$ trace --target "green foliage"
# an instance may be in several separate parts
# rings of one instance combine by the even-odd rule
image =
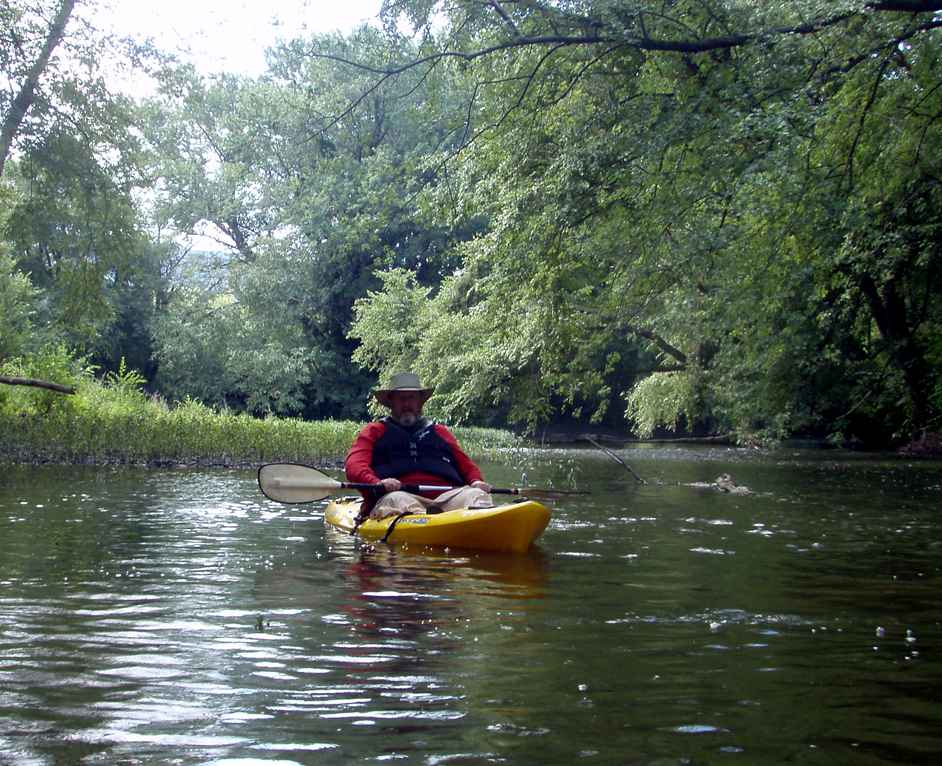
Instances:
[[[97,137],[99,128],[117,128],[107,115],[112,99],[106,88],[102,74],[105,69],[120,69],[130,64],[141,64],[143,50],[126,39],[107,38],[68,7],[82,3],[67,3],[62,0],[5,0],[0,7],[0,69],[3,73],[4,86],[0,91],[0,118],[2,122],[4,142],[0,164],[10,156],[28,153],[66,123],[92,140]],[[42,57],[43,49],[51,40],[54,44],[51,57],[44,63]],[[16,113],[25,106],[25,113]]]
[[[411,367],[437,387],[428,412],[451,422],[538,424],[564,417],[622,428],[625,410],[640,432],[679,427],[778,438],[794,433],[891,441],[938,423],[941,416],[942,121],[940,29],[931,13],[901,14],[854,2],[724,3],[591,0],[582,3],[391,0],[384,3],[384,29],[285,41],[271,52],[265,78],[202,77],[189,67],[165,66],[157,96],[138,106],[107,93],[95,67],[105,53],[88,29],[70,29],[62,48],[88,65],[80,71],[53,62],[5,172],[0,209],[0,357],[25,357],[54,337],[114,374],[102,389],[137,412],[146,388],[183,403],[179,417],[199,421],[197,400],[228,413],[360,419],[376,377]],[[10,29],[33,25],[25,47],[0,32],[0,52],[13,83],[25,73],[42,15],[16,16],[24,3],[6,9]],[[199,234],[216,239],[222,253],[190,253],[179,238]],[[415,41],[402,39],[403,21],[419,30]],[[376,72],[412,60],[391,77]],[[150,382],[125,380],[131,367]]]
[[[373,371],[380,380],[385,379],[395,372],[414,369],[421,339],[426,332],[430,321],[429,289],[418,284],[413,273],[403,268],[377,273],[382,285],[382,290],[371,291],[354,303],[354,321],[349,334],[360,342],[352,357],[354,362]]]
[[[114,390],[122,396],[133,401],[143,396],[142,388],[147,382],[145,377],[138,371],[127,367],[124,357],[121,357],[117,370],[107,372],[104,378],[105,385]]]
[[[928,362],[932,369],[938,371],[932,384],[930,399],[934,412],[939,413],[935,420],[926,424],[928,429],[937,430],[942,422],[942,324],[938,324],[933,327],[927,344],[929,348]]]
[[[6,436],[0,445],[0,459],[124,463],[251,464],[280,460],[313,463],[327,459],[335,460],[345,453],[362,424],[351,421],[308,422],[291,418],[256,418],[229,410],[212,408],[190,398],[170,407],[161,398],[143,395],[141,375],[125,367],[96,381],[87,369],[79,372],[80,392],[71,396],[11,388],[16,394],[0,397],[0,428]],[[468,450],[480,455],[488,450],[512,447],[516,442],[509,433],[486,429],[462,429],[457,432]],[[73,370],[76,363],[69,355],[54,349],[28,367],[3,367],[3,372],[31,373],[63,377],[66,366]],[[57,397],[58,406],[44,406],[46,394]]]
[[[688,373],[671,372],[673,373],[655,373],[640,380],[626,396],[627,408],[626,414],[634,423],[638,434],[643,437],[652,437],[659,426],[673,431],[678,425],[678,418],[684,416],[692,423],[698,412],[694,381]]]
[[[105,75],[152,63],[152,51],[131,42],[104,37],[77,12],[65,17],[72,4],[53,0],[14,0],[3,5],[0,38],[0,54],[5,86],[0,94],[0,118],[3,128],[0,204],[0,247],[14,259],[15,269],[28,276],[35,291],[31,314],[31,339],[23,350],[33,350],[49,340],[61,341],[111,369],[123,354],[143,369],[150,359],[149,324],[156,306],[160,277],[134,197],[153,180],[143,176],[136,107],[128,99],[109,91]],[[58,40],[51,57],[44,64],[41,52],[48,40]]]
[[[115,323],[116,311],[110,296],[124,281],[143,247],[134,209],[127,194],[117,188],[86,143],[68,135],[53,135],[24,161],[17,165],[13,178],[22,190],[8,215],[4,231],[18,265],[50,299],[48,313],[41,317],[73,345],[94,351],[100,337]]]
[[[437,345],[435,383],[457,366],[465,382],[484,379],[461,360],[481,361],[508,343],[525,354],[497,355],[525,385],[525,391],[489,387],[517,418],[532,422],[564,411],[603,418],[613,396],[626,396],[644,431],[678,422],[780,437],[793,433],[904,436],[940,415],[934,396],[941,371],[928,349],[939,325],[939,140],[939,36],[928,13],[905,21],[890,13],[866,13],[850,2],[845,16],[829,14],[817,33],[780,36],[774,29],[805,22],[822,11],[815,3],[706,6],[682,2],[660,10],[643,2],[632,15],[611,1],[582,4],[578,17],[556,4],[540,2],[499,15],[477,3],[449,3],[443,44],[467,54],[463,114],[474,140],[449,161],[451,173],[432,195],[442,219],[459,222],[484,215],[489,230],[458,249],[471,292],[464,303],[437,302],[427,335],[448,327],[457,343]],[[731,31],[773,36],[775,45],[736,45],[701,54],[674,55],[597,41],[631,36],[695,45],[697,36],[722,38]],[[421,24],[443,5],[402,1],[385,5],[390,23],[404,15]],[[518,43],[521,37],[582,36],[590,18],[594,36],[564,48]],[[476,333],[461,333],[471,315],[488,318]],[[487,405],[472,396],[474,412]]]
[[[157,379],[158,387],[167,398],[180,400],[189,397],[211,404],[242,409],[254,414],[295,414],[303,409],[303,393],[312,373],[312,353],[305,348],[298,326],[289,323],[277,324],[272,312],[272,324],[267,324],[264,317],[252,314],[231,294],[217,294],[192,286],[178,289],[155,324],[154,331],[155,355],[160,365]]]
[[[465,311],[455,311],[455,304],[463,293],[466,280],[461,276],[446,280],[435,298],[430,298],[430,288],[419,285],[414,273],[402,268],[379,273],[384,289],[370,292],[355,304],[355,319],[350,334],[361,342],[353,356],[354,361],[371,370],[381,380],[401,370],[415,370],[425,379],[435,381],[437,389],[425,408],[429,414],[455,424],[489,420],[488,411],[500,404],[502,391],[522,381],[512,379],[513,357],[525,352],[515,342],[526,333],[500,343],[492,342],[501,330],[501,322],[473,307]],[[372,414],[383,412],[375,401],[369,404]]]
[[[331,35],[286,43],[271,53],[271,76],[256,82],[229,77],[206,81],[187,69],[166,70],[162,93],[149,105],[148,138],[158,158],[157,218],[186,233],[207,233],[228,246],[232,268],[219,292],[228,294],[237,308],[189,312],[183,308],[191,299],[172,300],[157,329],[158,385],[172,397],[184,393],[248,409],[320,417],[330,414],[363,415],[371,379],[350,361],[355,345],[348,336],[355,301],[376,285],[375,269],[405,265],[416,268],[425,277],[440,279],[446,246],[466,231],[427,223],[411,200],[430,175],[423,158],[441,137],[429,104],[440,86],[437,76],[411,79],[414,89],[404,94],[379,88],[357,113],[330,121],[358,91],[369,86],[369,74],[310,56],[310,51],[367,58],[378,64],[387,59],[391,42],[366,26],[346,39]],[[178,363],[197,347],[211,349],[206,359],[216,374],[186,382],[195,365]],[[175,348],[170,338],[191,338],[190,350]],[[205,337],[229,335],[223,347]]]
[[[35,333],[33,318],[36,312],[36,305],[38,293],[27,276],[16,269],[11,257],[0,249],[0,361],[17,356],[27,350]]]
[[[8,396],[0,410],[0,426],[9,437],[4,439],[2,454],[6,458],[61,461],[126,462],[177,461],[191,463],[263,462],[269,460],[311,461],[343,454],[356,432],[358,424],[341,422],[307,423],[297,420],[258,419],[226,410],[219,411],[190,399],[170,408],[159,399],[146,396],[139,389],[143,381],[137,373],[125,369],[118,375],[110,375],[102,382],[84,376],[79,393],[70,397],[43,392],[66,404],[44,408],[34,395]],[[49,364],[30,366],[29,371],[44,374],[56,374]]]

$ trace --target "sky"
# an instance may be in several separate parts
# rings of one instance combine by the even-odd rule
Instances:
[[[96,25],[111,29],[120,35],[141,38],[151,37],[160,49],[177,53],[205,73],[225,71],[251,76],[261,74],[265,67],[264,51],[279,38],[289,38],[339,30],[346,32],[378,14],[382,0],[159,0],[152,2],[137,0],[101,0],[94,15]]]

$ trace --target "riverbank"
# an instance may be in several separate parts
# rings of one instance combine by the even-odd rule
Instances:
[[[19,391],[0,400],[0,462],[23,464],[70,464],[249,467],[268,462],[286,461],[337,467],[363,423],[352,421],[308,421],[292,418],[255,418],[245,414],[215,409],[191,400],[172,405],[130,386],[85,379],[74,395],[66,396],[37,391]],[[453,429],[469,453],[478,455],[519,444],[517,438],[507,431],[468,427]]]
[[[292,418],[260,418],[213,408],[191,400],[172,405],[143,392],[133,378],[115,378],[103,381],[83,377],[71,396],[35,388],[0,387],[0,464],[141,465],[195,467],[252,467],[261,463],[285,461],[341,468],[343,458],[362,422],[332,420],[313,422]],[[735,444],[732,438],[636,440],[579,433],[564,439],[535,439],[539,446],[590,445],[603,451],[641,444]],[[522,438],[506,430],[455,426],[454,432],[471,455],[481,457],[526,445]],[[906,457],[938,459],[942,454],[942,435],[933,432],[897,451]],[[780,446],[835,446],[792,442]]]

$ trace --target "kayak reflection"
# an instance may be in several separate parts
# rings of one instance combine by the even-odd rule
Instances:
[[[393,586],[404,581],[413,585],[424,583],[437,595],[467,593],[513,599],[542,598],[548,577],[548,557],[539,547],[533,547],[524,554],[507,555],[502,553],[458,551],[429,547],[422,548],[389,546],[380,544],[359,543],[358,547],[352,554],[355,558],[350,570],[359,573],[364,591],[387,591]],[[364,581],[361,576],[368,573]]]
[[[407,648],[422,645],[424,657],[453,652],[462,641],[468,624],[480,617],[493,618],[496,599],[512,599],[521,607],[527,600],[542,599],[547,579],[548,559],[542,551],[534,549],[523,555],[461,552],[457,555],[437,549],[414,549],[357,543],[351,542],[350,548],[340,558],[347,558],[347,565],[340,568],[348,595],[343,610],[358,641],[347,648],[355,663],[362,663],[360,670],[376,670],[377,650],[385,648],[380,654],[400,672],[417,660]]]

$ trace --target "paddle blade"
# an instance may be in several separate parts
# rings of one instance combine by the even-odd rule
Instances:
[[[344,486],[341,483],[308,466],[283,463],[276,463],[260,466],[258,473],[258,481],[261,491],[270,499],[284,503],[307,503],[323,499]]]

